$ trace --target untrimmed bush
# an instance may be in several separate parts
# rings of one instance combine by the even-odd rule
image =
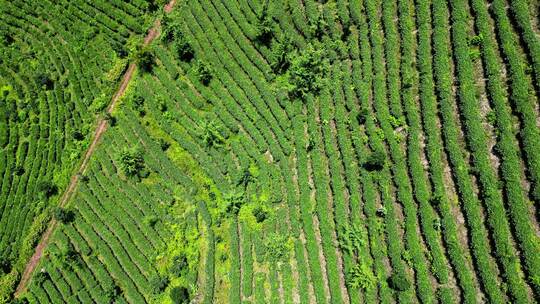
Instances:
[[[41,197],[47,199],[54,195],[58,193],[58,188],[53,182],[49,181],[42,181],[38,183],[37,188],[39,193]]]
[[[74,220],[75,216],[74,212],[70,210],[64,209],[66,208],[56,207],[54,211],[53,216],[56,220],[64,224],[72,222]]]
[[[142,152],[137,149],[124,149],[119,156],[120,168],[125,175],[129,177],[138,176],[142,171],[145,167],[143,156]]]
[[[406,273],[400,272],[396,272],[391,275],[388,279],[388,283],[391,288],[397,291],[404,291],[408,290],[411,286],[411,283],[405,274]]]
[[[171,289],[170,293],[170,297],[173,303],[176,304],[186,304],[190,302],[190,294],[188,289],[184,287],[175,287]]]
[[[380,150],[375,150],[377,151],[372,152],[363,165],[366,170],[371,171],[379,171],[383,169],[386,161],[386,156],[384,152]]]

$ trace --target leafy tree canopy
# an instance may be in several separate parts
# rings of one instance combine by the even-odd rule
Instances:
[[[56,208],[55,209],[53,215],[56,220],[62,223],[69,223],[73,221],[75,217],[75,215],[73,212],[73,211],[65,209],[65,208],[58,207]]]
[[[291,61],[289,69],[285,76],[288,91],[291,97],[304,99],[309,93],[317,95],[324,86],[329,70],[329,62],[325,55],[326,53],[323,47],[310,44],[300,52],[295,52]]]
[[[188,289],[180,286],[181,287],[175,287],[171,289],[170,293],[170,297],[173,303],[176,304],[188,304],[190,301],[190,294]]]
[[[125,175],[129,177],[139,176],[145,167],[143,156],[143,153],[138,149],[125,149],[120,153],[119,158],[120,168]]]

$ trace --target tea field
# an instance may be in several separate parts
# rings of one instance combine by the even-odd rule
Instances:
[[[233,0],[82,0],[0,1],[0,303],[499,303],[540,303],[540,8],[537,0]]]

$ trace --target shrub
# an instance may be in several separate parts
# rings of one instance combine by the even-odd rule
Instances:
[[[408,290],[411,286],[411,283],[405,274],[406,273],[400,272],[396,272],[391,275],[388,279],[388,283],[391,288],[397,291],[404,291]]]
[[[290,249],[289,247],[288,236],[283,234],[275,233],[271,233],[267,235],[267,236],[264,242],[265,250],[266,257],[274,261],[280,261],[288,258]]]
[[[478,46],[483,42],[484,38],[482,34],[481,34],[474,36],[470,38],[470,45]]]
[[[175,38],[173,46],[173,50],[176,55],[177,55],[178,59],[185,61],[190,61],[192,60],[194,56],[194,52],[193,48],[188,40],[183,36]]]
[[[245,202],[244,196],[244,192],[242,191],[232,191],[225,196],[226,206],[226,213],[230,215],[237,215],[240,209]]]
[[[359,288],[366,291],[371,290],[375,287],[377,283],[376,278],[372,271],[369,267],[364,264],[358,264],[353,267],[348,274],[347,280],[347,284],[350,288],[357,289]]]
[[[267,219],[268,215],[268,213],[261,207],[259,206],[254,209],[253,209],[252,213],[254,216],[258,224],[259,223],[260,223]]]
[[[169,283],[169,279],[166,277],[162,277],[158,275],[152,278],[151,277],[150,283],[151,289],[153,294],[158,294],[164,291],[167,287]]]
[[[69,210],[59,207],[56,207],[53,213],[53,217],[58,221],[65,224],[73,221],[75,217],[75,215],[73,211]]]
[[[124,149],[119,156],[120,168],[125,175],[129,177],[138,176],[142,171],[145,167],[143,156],[142,152],[136,149]]]
[[[78,141],[80,141],[84,139],[84,137],[83,133],[78,130],[76,130],[72,132],[72,138]]]
[[[329,71],[329,64],[328,59],[325,58],[325,52],[322,47],[309,44],[306,49],[299,53],[292,59],[290,67],[286,75],[286,79],[289,85],[289,93],[296,98],[304,98],[309,93],[318,94],[325,82],[325,78]]]
[[[107,303],[113,303],[122,293],[122,292],[119,286],[118,286],[113,282],[111,282],[111,283],[104,287],[103,294],[103,298],[107,299]]]
[[[187,258],[184,254],[180,254],[174,258],[172,265],[170,269],[170,272],[173,276],[178,277],[182,276],[186,271],[188,267],[188,262]]]
[[[205,63],[199,60],[195,65],[194,68],[194,72],[196,76],[203,85],[208,85],[213,77],[212,72],[212,71],[209,66]]]
[[[372,152],[363,165],[366,170],[371,171],[379,171],[383,169],[385,164],[386,158],[386,157],[385,153],[381,150],[377,150],[373,152]]]
[[[58,193],[58,189],[57,186],[50,181],[42,181],[38,183],[37,188],[39,195],[43,198],[47,199],[54,195]]]
[[[202,140],[206,147],[221,147],[225,142],[225,138],[221,135],[219,126],[213,120],[208,122],[205,120],[200,127],[202,131]]]
[[[136,53],[135,57],[135,61],[136,61],[139,68],[144,72],[151,72],[155,63],[155,55],[153,51],[149,48],[145,47]]]
[[[170,297],[173,303],[176,304],[186,304],[190,302],[190,295],[188,289],[184,287],[175,287],[171,289],[170,293]]]

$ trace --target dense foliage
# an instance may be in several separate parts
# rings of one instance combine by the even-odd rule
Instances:
[[[19,1],[1,3],[0,33],[0,304],[26,300],[30,303],[284,303],[535,303],[540,297],[540,218],[539,43],[535,1],[473,0],[344,0],[324,1],[246,0],[108,1]],[[25,267],[45,231],[51,236],[26,289],[16,300],[13,293]],[[88,162],[82,160],[96,131],[107,130],[90,151]],[[108,107],[119,86],[127,88],[114,107]],[[146,33],[157,36],[150,45],[143,42]],[[65,191],[74,191],[69,201],[60,203]],[[66,187],[73,173],[76,187]],[[48,230],[50,218],[59,223]]]

